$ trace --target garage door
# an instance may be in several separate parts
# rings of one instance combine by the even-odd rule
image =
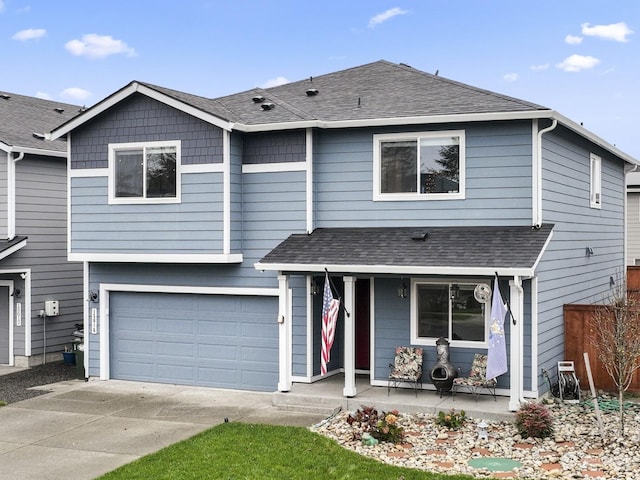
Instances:
[[[278,332],[276,319],[278,308],[277,297],[265,297],[122,292],[111,292],[110,297],[110,378],[130,380],[267,391],[273,391],[277,388],[278,370]]]

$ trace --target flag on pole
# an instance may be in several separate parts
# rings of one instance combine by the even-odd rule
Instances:
[[[494,280],[494,287],[491,311],[491,316],[489,334],[489,343],[487,359],[486,379],[491,380],[507,372],[507,360],[504,325],[504,321],[507,311],[506,305],[504,303],[499,288],[499,284],[497,276]]]
[[[322,335],[321,358],[321,375],[324,376],[327,372],[327,365],[330,360],[330,351],[334,340],[338,314],[339,310],[340,300],[333,298],[333,294],[331,289],[329,276],[327,271],[325,278],[322,312]]]

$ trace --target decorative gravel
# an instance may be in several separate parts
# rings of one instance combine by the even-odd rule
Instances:
[[[45,389],[32,389],[32,387],[38,387],[63,381],[71,380],[76,378],[76,367],[67,365],[62,362],[51,362],[14,373],[0,376],[0,400],[8,404],[17,402],[44,394],[49,392]]]
[[[625,438],[618,440],[619,418],[616,402],[604,396],[600,401],[605,441],[601,435],[592,401],[573,404],[554,402],[548,405],[553,417],[554,435],[545,439],[523,438],[518,434],[513,421],[487,421],[488,440],[479,440],[477,425],[482,419],[468,419],[464,426],[453,432],[435,424],[435,416],[426,414],[400,415],[398,421],[404,429],[405,436],[402,444],[382,443],[366,447],[360,439],[362,431],[355,425],[349,425],[346,420],[349,412],[343,412],[314,426],[312,430],[333,439],[344,447],[386,463],[417,469],[450,474],[468,474],[477,478],[570,479],[602,478],[621,480],[640,480],[640,409],[638,403],[625,403]],[[510,459],[523,465],[504,472],[474,468],[467,463],[474,458],[485,458],[488,465],[492,458]]]

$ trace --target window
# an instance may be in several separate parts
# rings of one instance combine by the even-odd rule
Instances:
[[[374,180],[375,184],[374,199],[381,200],[400,200],[464,198],[464,165],[465,139],[463,131],[445,131],[404,134],[374,135]]]
[[[590,206],[593,208],[601,208],[601,159],[598,155],[591,154],[590,157]]]
[[[433,345],[435,340],[441,337],[448,338],[452,345],[463,346],[478,346],[487,342],[487,328],[490,312],[490,303],[480,303],[475,297],[474,293],[477,283],[462,284],[452,283],[432,283],[412,282],[412,305],[411,342],[420,345]]]
[[[110,173],[110,203],[174,203],[179,201],[180,187],[179,175],[180,155],[180,142],[151,142],[134,144],[109,144]]]

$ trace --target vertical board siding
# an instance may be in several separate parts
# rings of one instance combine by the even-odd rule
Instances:
[[[466,180],[465,199],[455,200],[393,201],[373,201],[373,133],[391,133],[390,129],[378,130],[358,129],[339,131],[320,131],[315,134],[315,172],[316,224],[320,227],[333,227],[390,226],[433,225],[445,226],[468,225],[485,225],[489,222],[498,225],[513,225],[531,221],[531,122],[496,122],[486,125],[469,124],[462,126],[440,125],[411,130],[465,129],[466,142]]]
[[[75,130],[72,137],[71,169],[108,168],[108,143],[146,142],[170,140],[181,140],[182,165],[195,164],[222,163],[223,158],[222,133],[221,129],[187,114],[140,94],[135,94]]]
[[[108,205],[108,184],[107,177],[71,178],[72,207],[71,248],[72,253],[89,252],[132,253],[222,253],[223,226],[222,221],[223,196],[222,173],[217,173],[182,174],[182,203],[173,204]]]
[[[558,361],[564,360],[563,305],[575,303],[601,303],[610,290],[610,277],[617,278],[624,274],[624,166],[622,161],[580,139],[562,128],[562,126],[543,137],[543,220],[555,224],[552,240],[538,269],[539,287],[538,326],[538,351],[539,367],[554,373]],[[590,208],[590,152],[602,157],[602,207],[598,209]],[[547,390],[541,375],[538,379],[539,388]],[[595,253],[592,257],[586,254],[586,247],[591,247]]]

